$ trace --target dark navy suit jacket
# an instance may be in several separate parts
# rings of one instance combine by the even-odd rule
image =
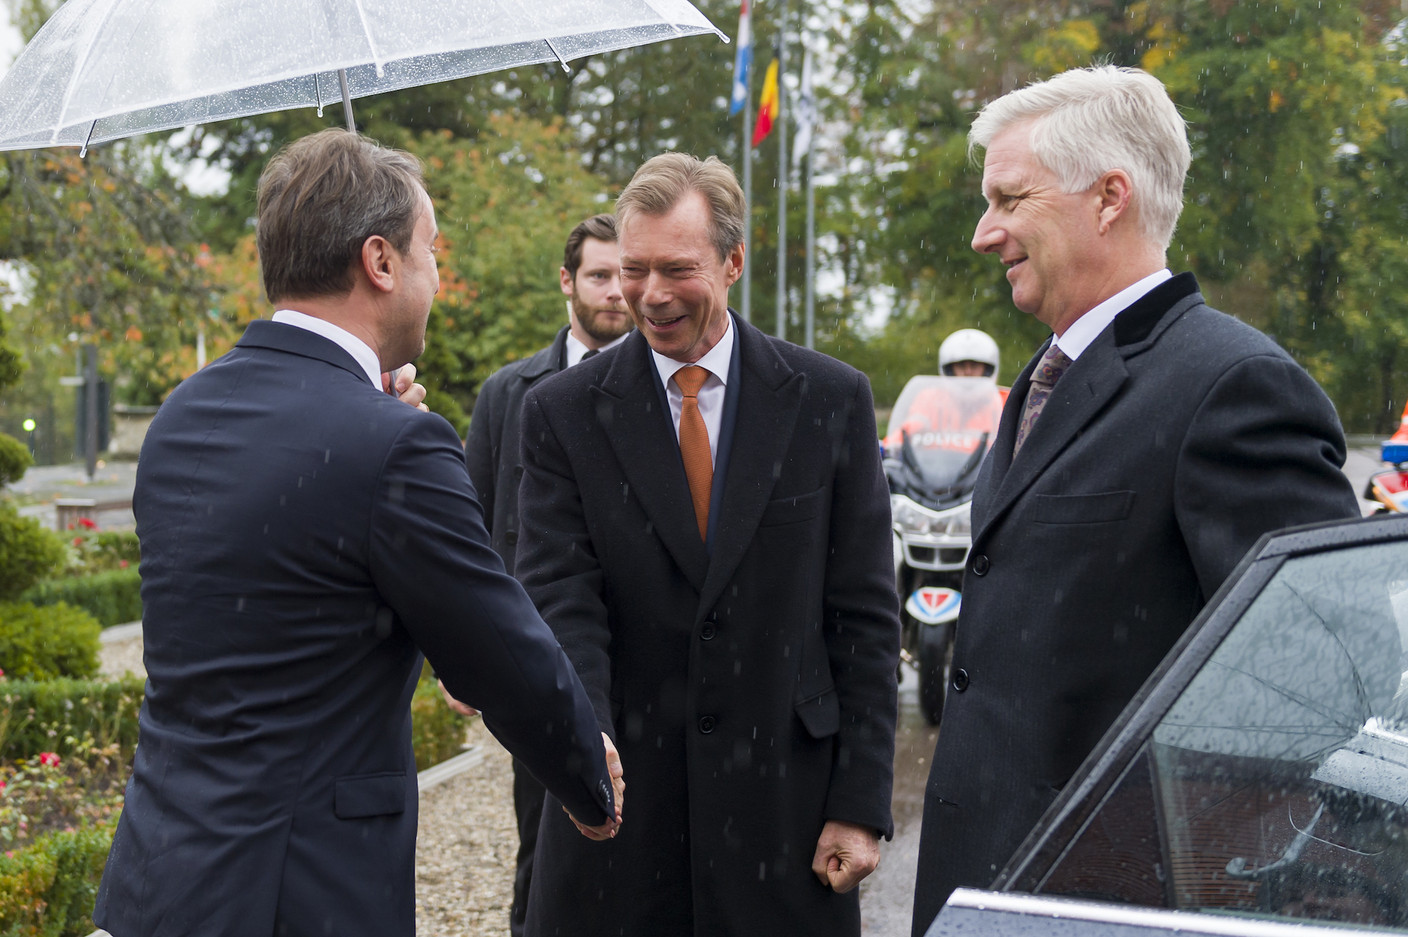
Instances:
[[[602,823],[612,802],[595,714],[566,656],[491,548],[456,434],[445,420],[409,407],[374,388],[350,355],[323,337],[287,325],[256,321],[233,351],[183,383],[161,407],[143,447],[133,502],[142,549],[145,657],[149,676],[132,779],[94,912],[97,923],[118,937],[133,935],[413,934],[417,786],[410,741],[409,702],[425,653],[454,696],[482,710],[491,729],[583,822]]]

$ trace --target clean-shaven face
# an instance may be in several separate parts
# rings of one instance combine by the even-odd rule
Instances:
[[[1099,302],[1092,287],[1103,281],[1089,274],[1091,251],[1098,237],[1100,202],[1094,187],[1078,193],[1063,192],[1056,174],[1041,164],[1030,148],[1031,121],[1009,126],[994,137],[986,152],[982,190],[988,206],[975,231],[971,247],[981,253],[995,253],[1007,268],[1006,278],[1011,286],[1014,305],[1059,333]]]
[[[638,211],[629,213],[619,229],[622,289],[633,319],[653,349],[661,355],[686,363],[696,362],[721,339],[727,328],[727,291],[742,271],[744,247],[740,244],[721,260],[709,236],[710,211],[702,195],[691,191],[664,215],[649,215]]]

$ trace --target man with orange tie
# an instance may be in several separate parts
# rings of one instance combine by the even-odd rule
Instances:
[[[631,780],[631,819],[603,851],[583,852],[564,834],[577,832],[552,799],[544,813],[525,933],[858,935],[858,884],[878,862],[878,838],[889,834],[899,626],[889,547],[889,508],[868,381],[848,365],[766,336],[730,312],[726,295],[743,268],[745,203],[733,172],[720,161],[668,153],[644,163],[616,204],[623,292],[637,328],[614,354],[593,359],[538,384],[525,397],[518,567],[530,593],[573,661]]]

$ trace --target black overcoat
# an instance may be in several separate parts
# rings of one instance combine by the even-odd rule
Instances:
[[[859,932],[858,892],[836,896],[809,869],[825,820],[852,821],[889,835],[899,629],[890,544],[888,494],[880,463],[871,394],[865,376],[840,362],[764,335],[735,317],[737,336],[715,477],[709,550],[699,537],[673,425],[647,341],[637,332],[611,353],[569,369],[528,391],[524,407],[519,573],[584,679],[602,726],[619,745],[627,784],[622,829],[604,849],[582,842],[551,797],[544,812],[528,919],[528,934],[721,935],[853,935]]]
[[[502,559],[508,573],[514,573],[519,526],[518,490],[523,472],[520,439],[522,401],[528,390],[541,380],[563,369],[569,327],[563,326],[549,345],[524,359],[505,365],[485,380],[478,393],[466,441],[465,453],[466,465],[481,503],[492,546]]]
[[[1262,333],[1207,306],[1191,273],[1164,282],[1118,315],[1061,377],[1019,455],[1012,457],[1015,430],[1040,350],[1014,384],[992,449],[977,481],[972,510],[974,539],[965,576],[954,660],[955,682],[948,696],[926,792],[913,933],[922,935],[955,886],[988,886],[1040,816],[1197,613],[1261,534],[1290,525],[1357,516],[1357,501],[1341,470],[1346,446],[1334,407],[1309,375]]]

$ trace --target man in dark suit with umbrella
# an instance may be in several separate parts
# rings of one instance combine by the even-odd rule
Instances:
[[[297,141],[272,160],[259,182],[258,239],[265,290],[280,311],[250,326],[235,350],[179,385],[157,414],[143,447],[134,498],[142,561],[147,686],[133,773],[98,898],[95,921],[116,937],[170,935],[413,934],[417,788],[408,706],[426,654],[454,695],[483,711],[489,728],[560,798],[592,838],[610,838],[618,821],[611,774],[592,707],[562,650],[489,545],[457,436],[448,423],[381,392],[381,373],[405,364],[423,351],[426,319],[438,286],[435,216],[415,158],[336,129]]]
[[[1015,305],[1051,328],[1054,334],[1014,382],[996,440],[977,481],[972,510],[973,535],[953,662],[953,678],[926,791],[912,931],[922,936],[955,886],[987,886],[1137,690],[1261,533],[1286,526],[1356,515],[1357,501],[1342,472],[1345,442],[1332,404],[1306,372],[1265,335],[1207,306],[1192,274],[1171,275],[1164,258],[1179,215],[1190,154],[1183,119],[1158,80],[1140,70],[1104,67],[1074,70],[997,99],[978,114],[969,139],[986,150],[982,189],[988,205],[972,240],[976,251],[995,254],[1006,267]]]
[[[745,204],[733,172],[717,160],[665,153],[642,165],[616,204],[623,290],[637,328],[618,349],[548,379],[528,392],[522,412],[524,455],[518,571],[583,678],[603,730],[616,741],[631,782],[630,818],[603,851],[581,851],[554,799],[545,808],[529,901],[527,934],[720,935],[858,935],[857,884],[878,862],[878,837],[889,834],[899,626],[890,547],[888,491],[881,471],[871,394],[865,376],[838,361],[764,335],[728,311],[726,294],[743,269]]]
[[[514,573],[519,526],[518,489],[522,471],[520,414],[525,393],[538,382],[618,344],[633,327],[621,291],[615,219],[611,214],[597,214],[577,224],[568,235],[559,274],[562,291],[567,296],[568,320],[549,346],[524,359],[506,365],[484,381],[476,400],[465,449],[467,469],[478,493],[493,546],[510,574]],[[527,767],[515,759],[513,793],[519,838],[510,926],[512,937],[521,937],[532,876],[532,866],[545,790]],[[468,712],[458,701],[450,700],[462,712]]]

